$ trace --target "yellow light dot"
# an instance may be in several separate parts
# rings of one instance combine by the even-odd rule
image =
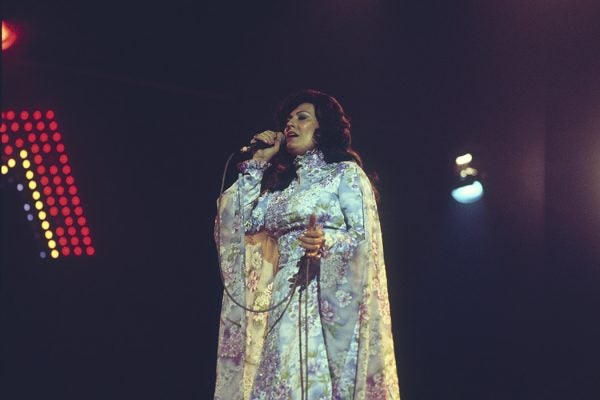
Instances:
[[[0,171],[2,175],[6,175],[8,172],[8,166],[4,165],[3,164],[0,168]]]
[[[16,163],[15,159],[11,159],[13,158],[9,159],[7,163],[8,163],[9,168],[11,168],[15,167]]]
[[[49,229],[50,225],[48,221],[43,221],[41,225],[42,227],[42,229],[47,230]]]
[[[31,182],[30,180],[28,185],[31,190],[33,190],[37,187],[37,183],[36,182],[32,180]]]
[[[28,170],[25,175],[28,180],[29,180],[33,179],[34,175],[34,173],[30,170]]]
[[[52,231],[48,230],[46,230],[45,235],[46,239],[48,239],[48,240],[52,239],[53,235]],[[46,222],[45,220],[44,222]]]
[[[39,192],[37,191],[33,191],[32,194],[33,199],[35,200],[39,200],[41,196]]]
[[[23,168],[27,169],[30,168],[31,164],[32,163],[28,160],[25,160],[22,162]]]
[[[40,200],[36,201],[35,206],[37,210],[41,210],[43,208],[43,204]]]
[[[28,158],[27,157],[28,154],[26,150],[21,150],[19,154],[22,159]]]
[[[57,249],[51,251],[51,257],[56,259],[57,258],[59,257],[59,253]]]
[[[49,240],[48,242],[48,246],[50,249],[54,249],[56,246],[56,242],[53,240]]]
[[[41,220],[45,220],[46,218],[46,213],[44,211],[40,211],[38,214],[38,218]]]

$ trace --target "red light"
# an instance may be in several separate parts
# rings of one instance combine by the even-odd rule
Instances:
[[[56,151],[60,153],[64,152],[65,148],[64,149],[64,144],[60,143],[59,142],[56,146]]]
[[[86,250],[86,254],[90,256],[93,256],[91,255],[95,254],[95,249],[92,247],[88,247]]]
[[[49,210],[50,215],[53,216],[57,216],[58,214],[58,208],[56,207],[51,207]]]
[[[51,150],[51,145],[49,143],[45,143],[42,148],[43,152],[45,153],[49,153]]]
[[[2,20],[1,26],[2,44],[1,49],[5,50],[12,46],[15,42],[17,37],[16,33],[3,21]]]
[[[74,233],[73,233],[71,234],[71,227],[73,230],[73,232],[75,232],[75,228],[73,227],[72,226],[74,221],[72,217],[69,217],[65,218],[65,224],[70,227],[68,231],[69,234],[72,235],[76,234]]]
[[[39,153],[40,149],[38,144],[34,143],[31,147],[31,151],[34,155],[35,154]]]
[[[62,169],[63,174],[65,175],[69,175],[71,172],[71,167],[68,165],[64,165]]]
[[[54,119],[55,115],[54,111],[52,110],[48,110],[46,113],[46,118],[50,120],[53,119]]]
[[[4,153],[9,156],[13,153],[13,149],[12,146],[8,145],[4,146]]]
[[[91,237],[87,236],[85,236],[82,240],[83,243],[87,246],[89,246],[91,243]]]
[[[39,175],[41,175],[45,174],[46,170],[45,166],[41,165],[40,164],[37,168],[37,171]]]
[[[5,123],[1,123],[0,126],[0,132],[3,133],[7,131],[7,127]],[[3,118],[4,120],[4,117]]]
[[[62,186],[57,186],[55,190],[57,195],[62,196],[64,193],[64,187]]]
[[[4,144],[8,143],[9,138],[7,134],[2,134],[1,136],[1,140],[2,144]]]
[[[23,120],[27,120],[29,117],[29,113],[26,111],[21,111],[20,116],[21,119]]]
[[[80,204],[80,198],[77,196],[73,196],[71,202],[72,200],[72,204],[76,206]]]
[[[54,132],[52,136],[52,138],[55,142],[59,142],[61,139],[61,134],[58,132]]]
[[[65,178],[65,179],[66,184],[69,185],[73,185],[74,181],[74,180],[73,176],[70,175]]]
[[[57,175],[53,177],[53,181],[54,185],[58,185],[57,186],[61,184],[62,180],[63,179],[59,176]]]
[[[66,207],[63,207],[61,211],[63,216],[65,216],[65,217],[69,215],[70,215],[71,211],[70,208]]]
[[[89,227],[85,226],[84,225],[81,229],[81,234],[84,236],[89,236],[90,232]]]
[[[43,191],[44,195],[49,196],[52,194],[52,188],[49,186],[47,186],[43,188]]]
[[[76,232],[76,228],[72,226],[70,226],[67,230],[68,234],[71,236],[75,236]]]
[[[63,255],[64,256],[68,256],[70,253],[70,249],[67,247],[63,247],[61,251]]]
[[[17,132],[19,128],[19,124],[17,122],[13,122],[11,125],[11,129],[13,132]]]
[[[42,161],[42,156],[38,154],[37,153],[34,157],[34,162],[39,165],[40,164],[41,164],[43,160]]]
[[[58,227],[56,230],[56,234],[59,236],[64,236],[65,232],[63,227]]]
[[[77,221],[80,226],[84,226],[86,224],[86,220],[85,217],[81,216],[77,218]]]
[[[59,199],[59,204],[62,206],[66,206],[68,202],[67,198],[65,196],[61,196]]]
[[[13,120],[15,118],[15,114],[14,111],[7,111],[6,115],[6,119],[9,120]]]
[[[33,118],[36,120],[38,120],[42,117],[42,113],[38,110],[35,110],[33,114]]]
[[[57,122],[53,121],[49,123],[49,126],[50,130],[55,131],[58,127],[58,126]]]
[[[43,121],[39,121],[38,123],[37,121],[36,128],[37,130],[42,131],[45,129],[45,123]]]
[[[76,256],[80,256],[82,254],[82,250],[81,247],[75,247],[73,251]]]
[[[21,148],[23,147],[24,143],[23,139],[21,138],[17,138],[19,139],[16,139],[15,143],[16,147]]]
[[[79,238],[77,236],[73,236],[70,241],[73,246],[75,246],[79,245]]]
[[[40,182],[43,186],[47,186],[49,183],[49,178],[47,176],[43,176],[40,178]]]
[[[37,138],[35,134],[34,133],[30,133],[28,136],[28,141],[31,143],[35,142]]]
[[[58,241],[60,245],[64,247],[65,246],[68,244],[68,241],[66,237],[62,236],[61,236]]]
[[[67,163],[68,159],[67,155],[63,154],[59,157],[59,159],[60,163],[65,164]]]
[[[82,207],[76,207],[74,210],[75,215],[80,216],[83,214],[83,210]]]
[[[24,127],[25,131],[29,132],[30,131],[33,129],[33,124],[30,122],[26,122],[24,125]]]
[[[48,137],[47,132],[46,134],[45,132],[40,134],[40,141],[42,142],[46,142],[48,141]]]
[[[73,185],[74,186],[70,186],[68,190],[69,194],[73,196],[77,194],[77,187]]]
[[[57,166],[55,165],[51,165],[53,166],[50,166],[49,170],[50,174],[55,175],[57,174],[58,170]]]
[[[52,206],[54,206],[56,202],[54,197],[50,196],[49,196],[46,200],[47,205]]]

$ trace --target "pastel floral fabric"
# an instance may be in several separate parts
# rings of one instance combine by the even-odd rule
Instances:
[[[224,294],[221,314],[215,399],[225,400],[250,399],[257,400],[300,399],[303,390],[309,399],[400,399],[391,327],[386,276],[378,214],[370,182],[360,167],[355,162],[326,163],[320,150],[312,150],[295,159],[297,178],[283,191],[259,193],[262,174],[268,164],[251,160],[240,164],[240,177],[221,197],[217,216],[220,228],[216,232],[222,271],[227,290],[237,302],[259,311],[282,302],[276,309],[265,313],[245,311]],[[310,214],[316,214],[318,223],[323,229],[326,241],[318,279],[312,280],[304,291],[296,290],[289,302],[290,286],[289,281],[298,271],[298,263],[305,251],[298,245],[298,236],[306,229]]]

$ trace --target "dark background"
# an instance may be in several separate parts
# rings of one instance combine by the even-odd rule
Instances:
[[[402,399],[598,399],[599,346],[600,224],[600,8],[594,1],[396,1],[206,2],[175,0],[163,3],[5,0],[1,16],[16,26],[20,39],[2,55],[2,109],[55,109],[98,252],[92,257],[43,260],[22,207],[22,196],[5,180],[2,186],[0,298],[0,399],[208,399],[213,395],[221,287],[211,232],[223,163],[230,152],[246,143],[253,134],[273,127],[271,116],[278,101],[293,90],[311,86],[335,95],[353,118],[353,141],[370,170],[379,172],[384,240]],[[485,178],[485,199],[468,207],[450,199],[453,158],[470,150]]]

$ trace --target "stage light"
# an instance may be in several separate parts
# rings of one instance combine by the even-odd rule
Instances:
[[[17,190],[19,191],[23,191],[24,187],[20,182],[18,185],[17,183]]]
[[[49,143],[45,143],[42,148],[42,151],[45,153],[50,153],[51,149],[51,145]]]
[[[2,165],[0,168],[0,172],[2,175],[6,175],[8,172],[8,167],[6,165]]]
[[[455,161],[456,165],[464,165],[470,163],[472,160],[472,155],[469,153],[467,153],[458,157],[457,157]]]
[[[77,246],[78,247],[75,247],[73,251],[75,255],[79,256],[82,255],[82,251],[81,247]]]
[[[40,253],[40,258],[45,259],[47,256],[46,252],[42,251]]]
[[[32,180],[34,176],[33,172],[31,170],[27,170],[25,175],[27,180]],[[29,161],[27,160],[25,160],[23,164],[24,169],[29,167]],[[27,162],[27,167],[25,167],[25,162]]]
[[[34,143],[37,139],[37,138],[36,134],[32,133],[31,133],[29,134],[28,135],[28,140],[30,143]],[[32,148],[33,150],[33,147]]]
[[[11,168],[15,167],[16,163],[16,160],[11,158],[12,159],[9,159],[7,163],[9,168]]]
[[[31,207],[30,204],[26,203],[24,205],[24,210],[26,211],[30,211]]]
[[[4,148],[4,153],[8,156],[10,156],[13,152],[13,147],[9,145],[5,145]]]
[[[23,139],[19,138],[15,140],[15,146],[18,148],[22,148],[24,144],[24,143]]]
[[[49,240],[48,242],[48,246],[50,249],[54,249],[56,246],[56,242],[53,240]]]
[[[23,120],[27,120],[29,117],[29,113],[27,111],[23,110],[20,114],[20,118]]]
[[[40,182],[43,186],[47,186],[49,183],[49,178],[47,176],[43,176],[40,178]]]
[[[65,232],[64,228],[60,226],[56,228],[56,234],[59,236],[64,236]]]
[[[64,187],[62,186],[57,186],[55,189],[55,191],[58,196],[62,196],[64,193]]]
[[[28,158],[27,157],[27,151],[25,150],[21,150],[19,154],[22,159]]]
[[[36,129],[39,131],[43,131],[45,128],[45,123],[42,121],[40,121],[36,123]]]
[[[7,144],[9,140],[9,138],[8,134],[2,134],[0,137],[1,143],[3,144]]]
[[[57,176],[54,176],[52,182],[53,180],[53,184],[57,186],[61,184],[62,183],[62,179],[59,175],[55,175]]]
[[[49,126],[50,130],[55,131],[57,130],[58,126],[57,122],[53,121],[49,123]]]
[[[27,217],[27,220],[31,222],[32,221],[34,220],[34,216],[31,214],[27,214],[26,219]]]
[[[29,189],[33,190],[37,188],[37,183],[34,181],[29,181],[28,185]]]
[[[32,197],[35,201],[36,200],[40,199],[41,195],[40,192],[36,191],[33,191],[32,193]]]
[[[51,257],[55,259],[59,257],[59,253],[55,248],[51,253]]]
[[[83,240],[81,241],[85,244],[83,245],[90,246],[91,244],[91,238],[88,236],[84,236]]]
[[[40,138],[39,136],[41,142],[47,142],[49,138],[48,139],[48,134],[44,132],[40,134]]]
[[[66,197],[65,196],[61,196],[59,199],[59,204],[62,206],[66,206],[68,203],[68,201]]]
[[[49,240],[52,239],[53,235],[52,231],[48,230],[46,230],[44,234],[45,238]]]
[[[92,247],[88,247],[86,250],[86,254],[89,254],[87,255],[91,256],[95,254],[95,249]]]
[[[66,237],[63,236],[58,239],[58,241],[59,245],[64,248],[68,243],[68,241]]]
[[[73,196],[77,194],[77,187],[75,185],[71,185],[73,186],[70,186],[68,190],[69,194]]]
[[[62,167],[62,172],[64,175],[68,175],[71,174],[71,167],[67,164]]]
[[[49,214],[54,217],[56,217],[57,216],[59,212],[57,207],[53,206],[49,208]]]
[[[15,43],[17,36],[13,29],[3,21],[2,20],[1,27],[2,47],[1,47],[3,51],[8,49],[9,48]]]
[[[38,210],[42,210],[43,206],[43,203],[39,200],[35,202],[35,208]]]
[[[38,120],[42,118],[42,114],[41,111],[37,110],[33,112],[33,118],[36,120]]]
[[[45,212],[44,211],[40,211],[38,214],[38,218],[41,220],[45,220],[47,216]]]
[[[56,141],[54,142],[59,142],[61,139],[61,134],[58,132],[54,132],[52,136],[52,140]]]
[[[64,146],[64,144],[60,143],[59,142],[56,146],[56,151],[59,153],[63,153],[65,149]]]
[[[60,163],[65,164],[67,163],[68,159],[67,155],[63,154],[59,157],[59,159]]]
[[[17,132],[19,129],[19,124],[17,122],[13,122],[10,127],[13,132]]]
[[[482,198],[484,192],[482,184],[478,181],[475,181],[471,184],[467,185],[457,188],[452,191],[452,197],[458,202],[464,204],[468,204],[473,203],[477,201]]]
[[[45,196],[50,196],[52,193],[52,188],[49,186],[45,186],[42,191]]]
[[[48,221],[43,221],[41,224],[43,230],[48,230],[50,227],[50,225]]]
[[[29,169],[31,166],[31,162],[29,160],[25,159],[22,163],[23,168],[25,169]],[[31,172],[31,174],[33,174],[32,170],[27,172]],[[27,179],[31,179],[33,178],[29,178]]]
[[[483,185],[477,177],[478,175],[478,170],[471,165],[473,162],[473,156],[470,152],[456,157],[455,162],[455,182],[450,195],[458,202],[464,204],[474,203],[482,198],[484,193]]]
[[[25,131],[29,132],[32,131],[33,127],[32,123],[30,122],[26,122],[24,125],[24,127]]]
[[[52,110],[47,110],[46,114],[46,118],[49,120],[54,119],[55,115],[54,111]]]
[[[70,249],[67,247],[62,247],[61,253],[62,251],[63,256],[68,256],[70,253]]]
[[[49,171],[51,175],[56,175],[58,173],[58,169],[56,165],[52,165],[49,167]]]

